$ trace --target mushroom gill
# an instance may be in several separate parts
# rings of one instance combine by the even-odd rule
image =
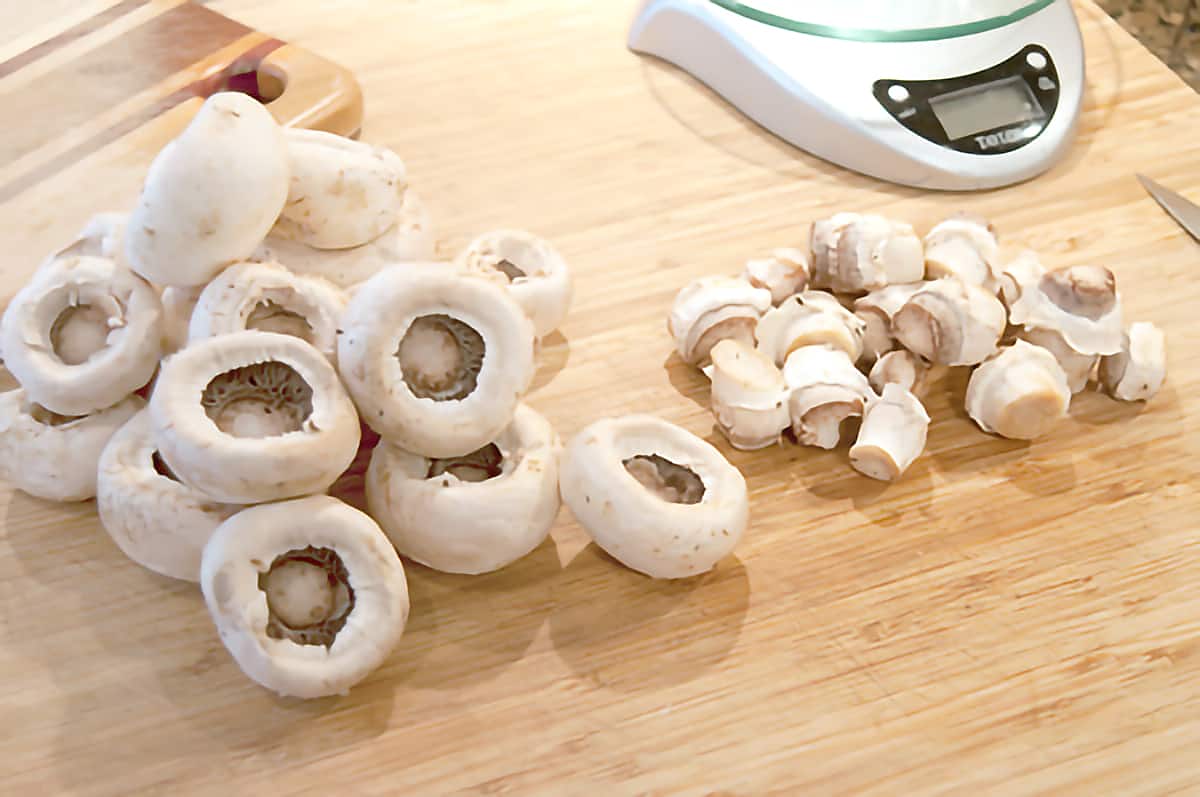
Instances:
[[[304,422],[312,413],[313,389],[292,367],[278,360],[234,368],[215,376],[204,389],[201,399],[206,414],[223,432],[238,437],[266,438],[300,430]]]
[[[504,274],[508,281],[512,282],[519,278],[528,277],[527,273],[507,258],[503,258],[494,264],[494,268]]]
[[[628,473],[648,490],[666,502],[681,504],[696,504],[700,502],[705,492],[705,486],[699,476],[690,469],[675,463],[657,454],[637,455],[621,461]]]
[[[267,572],[259,574],[258,587],[265,593],[269,612],[266,634],[273,639],[287,639],[297,644],[331,646],[354,607],[355,598],[346,567],[336,552],[328,548],[308,547],[290,550],[276,557]]]
[[[475,390],[485,354],[486,348],[483,338],[477,331],[463,321],[444,314],[424,315],[413,321],[400,343],[396,355],[399,360],[404,380],[415,396],[440,401],[464,399]]]
[[[299,338],[310,344],[314,344],[314,332],[312,326],[304,316],[274,301],[268,299],[259,302],[252,310],[246,320],[246,328],[289,335]]]
[[[442,459],[430,459],[426,479],[431,479],[449,473],[464,482],[482,482],[500,475],[503,471],[503,454],[493,442],[465,456]]]

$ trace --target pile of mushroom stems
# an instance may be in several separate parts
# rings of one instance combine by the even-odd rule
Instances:
[[[395,152],[326,133],[281,128],[261,105],[244,95],[222,92],[208,99],[188,127],[155,157],[131,212],[96,214],[71,244],[47,258],[5,311],[0,335],[5,362],[22,387],[0,395],[0,476],[31,495],[58,501],[96,500],[103,527],[129,559],[164,576],[198,582],[222,641],[246,675],[276,693],[307,698],[344,693],[384,662],[403,632],[410,607],[400,556],[444,572],[478,575],[504,567],[536,549],[547,536],[564,499],[593,540],[620,562],[655,578],[681,578],[708,571],[736,545],[749,518],[745,481],[716,448],[673,424],[647,415],[605,418],[586,426],[565,449],[547,420],[521,400],[533,381],[537,343],[563,323],[573,294],[568,266],[548,242],[522,230],[500,229],[476,237],[450,262],[437,261],[430,218]],[[329,496],[365,467],[366,514]]]
[[[1048,433],[1066,415],[1072,397],[1094,381],[1111,396],[1124,401],[1149,400],[1165,378],[1165,341],[1161,330],[1146,321],[1125,327],[1114,275],[1105,267],[1083,265],[1049,269],[1028,249],[1002,266],[996,232],[986,220],[961,213],[937,223],[922,240],[910,225],[872,214],[840,213],[812,224],[809,249],[780,249],[747,263],[739,276],[702,276],[679,290],[667,323],[681,359],[702,370],[711,381],[711,407],[717,426],[735,448],[752,450],[770,447],[790,435],[801,445],[835,449],[855,418],[859,425],[848,455],[852,466],[867,477],[889,481],[898,478],[923,452],[930,420],[921,399],[931,382],[950,368],[971,368],[965,399],[967,413],[982,430],[1009,438],[1032,439]]]

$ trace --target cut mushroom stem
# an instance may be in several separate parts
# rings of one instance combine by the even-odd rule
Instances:
[[[1112,273],[1108,269],[1091,266],[1081,266],[1045,271],[1032,256],[1027,255],[1010,265],[1004,276],[1004,293],[1009,303],[1011,323],[1029,330],[1051,330],[1061,335],[1067,346],[1081,355],[1108,355],[1120,352],[1123,332],[1121,303]]]
[[[854,365],[845,352],[824,346],[806,346],[795,351],[789,356],[783,370],[784,378],[790,392],[789,409],[793,432],[800,444],[829,449],[835,448],[841,439],[842,423],[849,418],[861,416],[867,400],[874,395],[866,378]]]
[[[897,343],[892,332],[892,319],[896,312],[922,287],[924,283],[908,283],[885,286],[857,299],[854,303],[854,313],[863,323],[863,343],[861,361],[872,363],[885,353],[896,348]]]
[[[747,261],[741,277],[755,287],[770,290],[772,298],[772,303],[777,306],[789,297],[806,289],[809,280],[810,270],[808,258],[802,250],[791,248],[780,248],[772,251],[769,257]]]
[[[878,480],[891,481],[901,476],[924,449],[930,419],[919,399],[903,387],[892,382],[884,386],[881,396],[868,400],[857,439],[849,453],[851,465],[865,475]]]
[[[385,442],[375,449],[367,472],[366,493],[369,509],[402,555],[445,573],[476,574],[497,570],[527,555],[546,539],[559,509],[558,462],[561,446],[550,424],[530,407],[519,405],[512,422],[494,441],[465,456],[438,459],[417,455]]]
[[[712,408],[718,426],[734,447],[745,450],[757,450],[777,443],[782,433],[790,424],[787,387],[781,371],[769,357],[757,350],[735,340],[723,340],[714,347],[711,354]]]
[[[964,214],[958,214],[935,225],[925,237],[925,276],[930,280],[951,277],[976,285],[994,294],[1000,290],[1000,275],[997,269],[998,242],[993,229],[986,220]]]
[[[972,372],[966,394],[966,408],[969,415],[985,431],[1013,439],[1033,439],[1043,435],[1066,416],[1071,397],[1066,374],[1053,355],[1045,349],[1019,339],[1013,345],[1002,349]]]
[[[1166,373],[1166,351],[1165,336],[1161,329],[1148,322],[1137,322],[1131,325],[1124,337],[1121,352],[1102,358],[1099,371],[1100,381],[1106,391],[1115,398],[1124,401],[1148,400],[1156,394],[1164,382]]]
[[[994,352],[1006,327],[1007,319],[1004,306],[994,295],[980,287],[952,278],[929,281],[911,296],[892,318],[892,332],[904,347],[931,362],[947,365],[971,365],[981,362]]]
[[[771,306],[771,292],[765,289],[755,287],[743,279],[724,277],[704,277],[693,281],[680,290],[675,299],[668,321],[668,328],[675,341],[677,351],[685,362],[700,367],[707,365],[710,360],[710,352],[717,342],[724,339],[735,339],[752,346],[755,342],[755,330],[760,318]]]
[[[790,298],[776,308],[769,310],[758,323],[755,332],[758,348],[779,366],[783,365],[790,353],[804,346],[827,345],[845,352],[853,361],[862,356],[865,323],[846,308],[831,294],[820,291],[807,291]]]
[[[403,565],[385,536],[370,517],[328,496],[312,496],[244,509],[219,525],[204,548],[199,578],[206,605],[226,647],[248,678],[281,695],[309,698],[343,694],[381,665],[402,636],[410,607]]]
[[[598,546],[626,566],[655,578],[682,578],[706,572],[734,549],[748,522],[748,499],[744,478],[714,447],[687,431],[652,416],[634,415],[596,421],[574,437],[564,453],[560,484],[563,500]]]
[[[1073,394],[1083,390],[1091,378],[1101,357],[1094,354],[1082,354],[1074,350],[1059,332],[1047,329],[1021,329],[1018,334],[1018,338],[1051,351],[1067,375],[1069,388]]]
[[[875,393],[882,393],[886,384],[895,384],[919,397],[923,396],[932,382],[946,370],[946,366],[933,366],[922,358],[905,349],[900,349],[884,354],[872,367],[869,373],[869,382]]]
[[[842,228],[836,242],[836,256],[829,260],[829,283],[832,290],[844,294],[856,294],[875,290],[890,284],[918,282],[922,279],[925,268],[922,242],[910,225],[875,215],[862,215],[852,220]]]

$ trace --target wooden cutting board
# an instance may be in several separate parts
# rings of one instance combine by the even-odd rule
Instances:
[[[23,37],[0,47],[0,117],[6,124],[0,143],[0,213],[4,218],[3,284],[0,305],[5,304],[44,255],[66,243],[93,212],[100,209],[129,207],[152,155],[183,128],[207,96],[219,90],[241,90],[264,99],[279,122],[357,136],[362,120],[362,94],[350,72],[307,50],[262,33],[203,6],[175,0],[124,0],[86,9],[80,19],[72,15],[34,33],[32,42]]]
[[[711,574],[683,583],[653,583],[606,560],[563,510],[549,543],[502,573],[470,579],[408,567],[413,610],[404,640],[387,664],[348,697],[304,703],[274,698],[242,677],[220,644],[193,586],[169,583],[128,563],[98,527],[92,505],[58,506],[0,491],[0,793],[429,794],[451,793],[630,794],[1198,794],[1200,776],[1200,249],[1146,197],[1132,176],[1136,170],[1200,199],[1200,99],[1094,7],[1078,4],[1088,51],[1088,94],[1079,140],[1063,163],[1030,183],[974,196],[935,194],[881,184],[807,157],[757,129],[695,81],[622,46],[634,4],[546,0],[436,2],[221,0],[210,7],[352,68],[370,101],[362,137],[397,149],[431,208],[447,256],[480,231],[504,225],[527,226],[556,242],[578,275],[572,316],[544,348],[532,403],[567,437],[600,415],[649,410],[718,442],[748,477],[754,521],[740,548]],[[1150,405],[1121,405],[1093,392],[1076,397],[1070,418],[1048,438],[1027,445],[982,435],[962,413],[963,375],[952,377],[931,392],[929,449],[900,483],[884,486],[855,475],[843,449],[731,452],[713,431],[704,380],[674,357],[663,323],[675,290],[695,275],[729,272],[774,246],[806,245],[808,222],[838,210],[877,211],[927,227],[962,208],[992,217],[1010,250],[1032,245],[1052,265],[1101,262],[1116,271],[1129,319],[1152,319],[1168,332],[1170,381]],[[122,207],[166,131],[144,127],[0,205],[0,235],[7,257],[33,263],[92,210]],[[6,269],[4,291],[21,281]]]

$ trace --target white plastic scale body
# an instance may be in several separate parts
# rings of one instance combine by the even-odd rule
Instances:
[[[1040,174],[1063,155],[1074,137],[1085,82],[1082,39],[1069,0],[1014,1],[964,0],[912,2],[765,0],[644,0],[628,38],[630,49],[664,58],[695,75],[768,130],[823,159],[890,182],[932,189],[975,190],[1011,184]]]

